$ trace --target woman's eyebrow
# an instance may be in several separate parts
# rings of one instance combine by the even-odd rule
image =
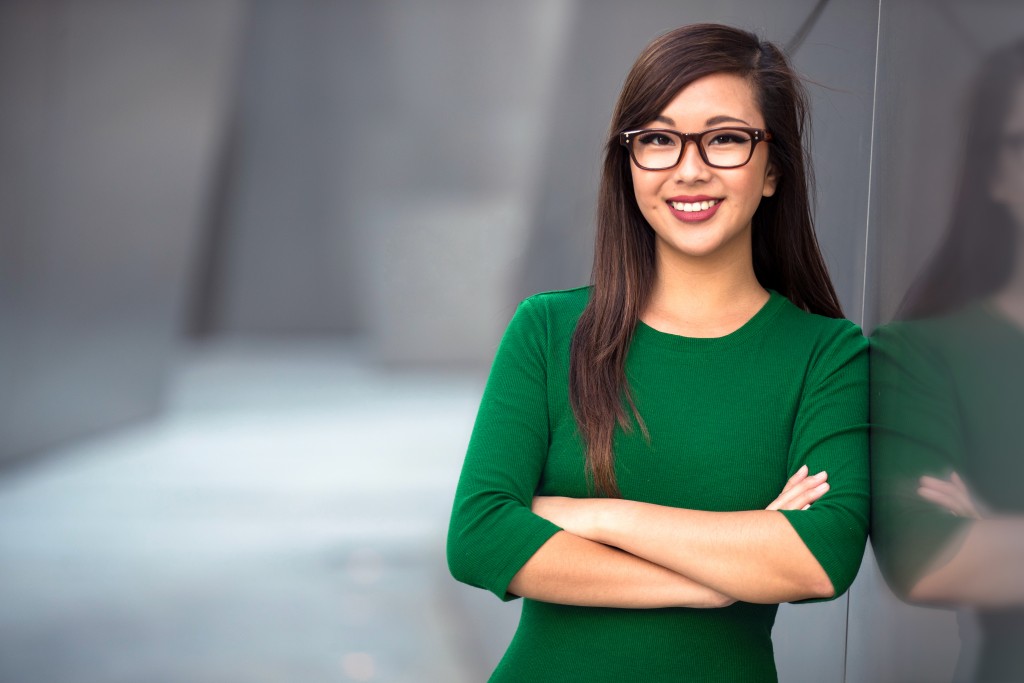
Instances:
[[[722,123],[735,122],[742,123],[749,126],[750,124],[746,121],[742,119],[725,115],[720,115],[709,118],[706,122],[706,125],[711,126]]]
[[[746,121],[742,119],[726,115],[717,115],[706,120],[705,125],[708,126],[712,126],[723,123],[734,122],[742,123],[749,126],[750,124]],[[667,124],[671,126],[676,126],[675,121],[671,118],[663,115],[659,115],[653,120]]]

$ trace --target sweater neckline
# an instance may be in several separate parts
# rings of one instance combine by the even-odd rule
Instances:
[[[740,344],[757,335],[780,310],[786,298],[773,289],[769,289],[769,299],[750,319],[734,331],[719,337],[689,337],[657,330],[641,320],[637,321],[634,331],[633,342],[648,343],[672,350],[681,351],[706,351],[727,348]]]

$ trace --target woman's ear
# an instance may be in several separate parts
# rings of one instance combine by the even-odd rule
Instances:
[[[762,195],[764,197],[770,197],[775,193],[779,179],[779,174],[777,168],[773,163],[769,163],[766,172]]]

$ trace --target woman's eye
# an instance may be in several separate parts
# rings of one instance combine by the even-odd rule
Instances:
[[[739,131],[729,131],[727,132],[718,132],[711,136],[707,143],[709,145],[726,145],[745,144],[750,141],[750,137],[746,134]]]
[[[667,146],[675,146],[676,142],[673,137],[662,133],[651,133],[642,135],[638,139],[638,141],[641,145],[662,147]]]

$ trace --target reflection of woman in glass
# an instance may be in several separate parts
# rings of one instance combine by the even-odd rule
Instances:
[[[1024,403],[1024,173],[1024,41],[997,51],[987,60],[975,87],[965,149],[965,163],[950,230],[935,258],[909,294],[900,316],[910,319],[878,328],[872,339],[873,480],[875,484],[873,542],[884,575],[897,593],[910,601],[975,606],[982,637],[976,676],[981,681],[1024,680]]]
[[[803,134],[806,104],[799,84],[781,51],[748,33],[717,25],[694,25],[669,32],[646,47],[627,78],[613,116],[601,183],[593,286],[535,295],[520,304],[500,345],[481,404],[456,496],[448,541],[448,560],[455,578],[490,590],[503,599],[525,597],[519,630],[493,676],[493,681],[776,681],[770,632],[779,602],[836,597],[847,589],[859,565],[865,543],[868,508],[866,342],[855,325],[843,319],[811,225]]]

